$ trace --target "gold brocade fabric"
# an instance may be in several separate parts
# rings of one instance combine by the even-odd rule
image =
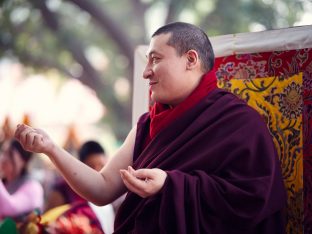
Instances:
[[[215,68],[219,87],[223,88],[232,92],[244,100],[251,106],[255,108],[264,118],[271,133],[272,137],[277,149],[288,197],[287,212],[287,234],[293,234],[312,233],[312,48],[304,48],[300,49],[279,51],[270,51],[258,53],[235,54],[216,58]]]
[[[288,221],[288,225],[287,229],[289,233],[292,233],[291,229],[297,225],[302,225],[300,219],[303,207],[302,201],[303,175],[303,147],[302,126],[302,113],[303,109],[302,88],[302,72],[286,79],[282,79],[277,77],[268,77],[252,79],[238,79],[234,78],[228,81],[225,86],[225,82],[219,79],[219,87],[227,89],[238,96],[259,112],[265,120],[270,131],[280,159],[282,171],[286,188],[288,193],[288,204],[292,204],[288,206],[288,216],[293,216]],[[300,218],[297,221],[295,217]]]

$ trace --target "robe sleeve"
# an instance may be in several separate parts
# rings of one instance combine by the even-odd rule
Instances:
[[[29,180],[22,185],[15,193],[9,195],[1,180],[0,183],[0,216],[4,217],[9,216],[14,217],[33,210],[37,208],[42,209],[43,203],[43,189],[39,182],[33,180]]]

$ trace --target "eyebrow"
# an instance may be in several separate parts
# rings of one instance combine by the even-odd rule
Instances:
[[[160,53],[154,50],[150,51],[147,55],[146,53],[146,58],[147,58],[152,55],[154,54],[161,55]]]

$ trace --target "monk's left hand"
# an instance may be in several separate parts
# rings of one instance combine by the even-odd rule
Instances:
[[[149,169],[141,169],[135,170],[130,166],[129,165],[128,170],[122,169],[120,171],[121,177],[126,187],[131,191],[144,198],[151,196],[159,192],[163,186],[167,176],[166,172],[162,170],[157,168]]]

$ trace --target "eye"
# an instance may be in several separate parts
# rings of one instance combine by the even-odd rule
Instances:
[[[152,57],[151,60],[152,63],[155,64],[159,61],[159,58],[157,57]]]

